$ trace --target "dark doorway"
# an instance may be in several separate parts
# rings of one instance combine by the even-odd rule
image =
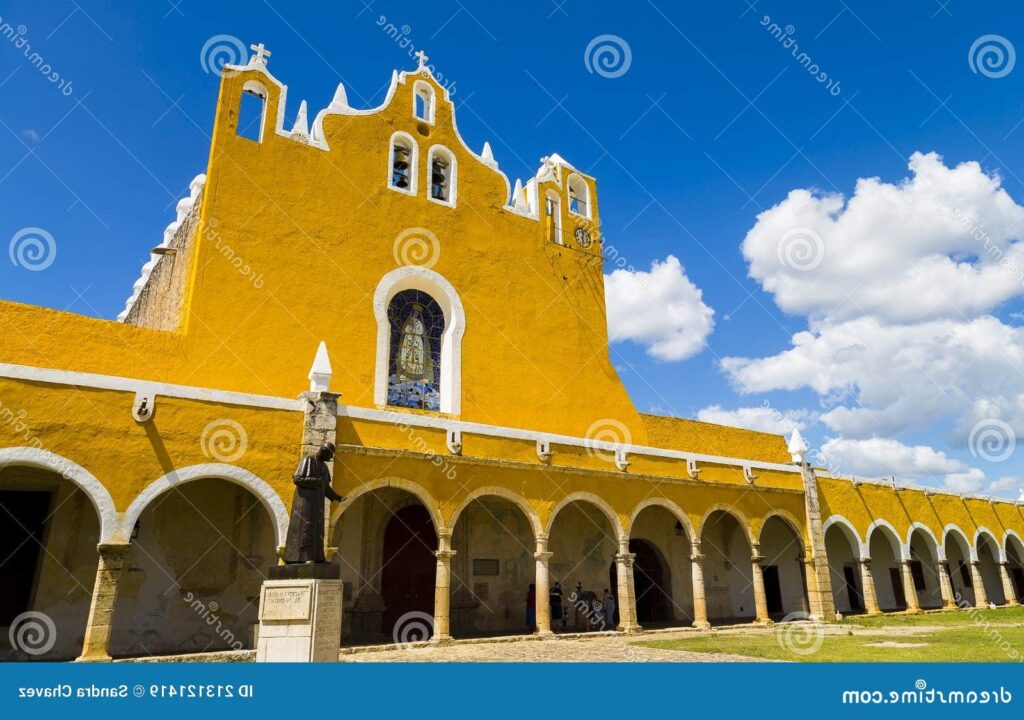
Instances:
[[[899,568],[889,568],[890,579],[894,596],[894,600],[896,609],[903,610],[907,609],[906,598],[901,572]]]
[[[434,589],[435,585],[437,536],[430,515],[422,505],[412,505],[399,510],[389,521],[385,529],[383,543],[383,566],[381,576],[381,593],[385,608],[382,617],[382,632],[389,637],[396,637],[396,623],[409,613],[422,613],[432,617],[434,609]],[[406,621],[415,620],[407,617]]]
[[[1012,578],[1016,596],[1019,603],[1024,603],[1024,570],[1019,567],[1014,567],[1011,571]]]
[[[636,600],[637,623],[663,623],[672,620],[670,578],[658,550],[650,543],[644,540],[635,539],[630,541],[628,550],[636,556],[634,560],[634,589]],[[617,595],[617,568],[614,560],[610,566],[609,579],[610,587]]]
[[[766,602],[769,615],[783,615],[783,604],[778,566],[771,565],[763,568],[763,580],[766,598]]]
[[[17,615],[30,609],[42,547],[44,530],[52,500],[52,493],[48,491],[1,491],[0,496],[0,586],[3,590],[0,594],[0,626],[9,626]]]
[[[847,589],[848,601],[850,607],[852,611],[864,611],[863,598],[856,584],[856,574],[853,566],[844,566],[843,571]]]

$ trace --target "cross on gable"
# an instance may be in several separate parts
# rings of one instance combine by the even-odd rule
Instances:
[[[415,55],[419,61],[419,67],[422,68],[426,65],[426,61],[429,59],[427,55],[424,51],[420,50],[415,53]]]
[[[250,47],[254,52],[254,54],[250,61],[250,64],[267,65],[267,59],[273,54],[268,50],[267,50],[262,42],[255,45],[250,45]]]

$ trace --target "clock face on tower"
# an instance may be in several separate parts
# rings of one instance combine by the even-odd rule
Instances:
[[[582,227],[577,227],[574,234],[575,239],[580,247],[586,249],[590,247],[592,243],[591,237],[586,229]]]

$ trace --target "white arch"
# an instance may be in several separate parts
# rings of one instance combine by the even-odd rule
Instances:
[[[79,465],[61,456],[40,448],[27,447],[0,448],[0,468],[10,466],[30,467],[52,471],[77,485],[89,498],[97,512],[100,525],[99,543],[125,543],[128,536],[121,533],[121,526],[114,502],[108,490],[96,477]]]
[[[684,528],[691,544],[699,541],[699,540],[692,523],[686,513],[674,502],[666,498],[660,497],[653,497],[644,500],[638,504],[631,514],[627,533],[631,538],[634,525],[639,514],[644,510],[650,507],[661,507],[671,513],[680,523]]]
[[[731,506],[724,504],[715,504],[709,508],[702,517],[700,522],[699,529],[700,534],[698,542],[702,542],[704,529],[711,515],[717,512],[722,512],[731,516],[737,521],[750,549],[753,550],[754,546],[759,544],[752,535],[752,528],[743,513]]]
[[[994,533],[986,527],[982,526],[977,528],[974,537],[974,545],[976,553],[982,535],[986,535],[991,542],[991,544],[996,550],[996,562],[1006,562],[1005,547],[1000,545]]]
[[[1004,535],[1002,551],[1008,562],[1009,553],[1008,552],[1009,542],[1011,538],[1016,538],[1018,550],[1018,559],[1024,563],[1024,539],[1014,530],[1008,528]]]
[[[511,490],[496,486],[489,486],[480,488],[470,493],[455,510],[452,514],[448,526],[454,530],[457,521],[463,511],[474,501],[483,497],[491,496],[502,498],[516,505],[525,515],[534,533],[535,537],[543,534],[543,527],[538,515],[524,498]]]
[[[945,555],[945,544],[950,534],[959,535],[961,542],[960,551],[967,556],[964,558],[970,562],[976,561],[977,557],[975,547],[969,542],[967,534],[956,524],[950,523],[945,526],[943,530],[943,550]]]
[[[555,520],[562,509],[574,502],[581,501],[589,503],[595,506],[604,514],[611,524],[616,536],[616,542],[629,538],[625,533],[617,513],[608,503],[598,496],[591,493],[581,491],[569,494],[553,508],[549,515],[545,530],[550,535]]]
[[[435,123],[436,111],[436,94],[432,86],[428,83],[422,80],[417,80],[413,85],[413,117],[431,125]],[[425,117],[420,117],[416,112],[416,100],[418,96],[424,103]]]
[[[909,554],[913,536],[916,530],[921,530],[933,543],[932,548],[936,555],[936,561],[941,562],[945,562],[945,553],[943,544],[939,542],[931,529],[926,525],[918,521],[914,521],[910,526],[907,533],[906,542],[906,546]]]
[[[347,492],[345,500],[333,506],[330,521],[330,530],[332,535],[337,524],[344,512],[351,507],[354,502],[362,496],[379,489],[388,488],[395,488],[410,493],[418,499],[428,512],[438,534],[448,531],[440,511],[438,502],[425,488],[418,484],[398,477],[383,477],[363,484]]]
[[[404,290],[415,289],[427,293],[438,303],[445,317],[445,327],[441,340],[440,411],[456,415],[461,412],[461,347],[466,325],[465,311],[455,288],[441,275],[425,267],[417,265],[405,265],[389,272],[381,279],[374,294],[373,307],[378,329],[377,338],[374,401],[377,406],[386,406],[390,354],[391,330],[387,314],[388,306],[395,295]]]
[[[568,175],[566,185],[567,193],[569,200],[568,208],[570,213],[579,217],[583,217],[588,219],[592,218],[592,213],[589,184],[577,172],[573,172]],[[580,213],[573,210],[571,199],[574,193],[577,195],[577,204],[583,206],[584,212]]]
[[[758,537],[759,544],[764,531],[765,525],[773,518],[778,518],[794,533],[801,544],[801,550],[805,542],[803,529],[800,523],[792,514],[785,510],[781,509],[774,509],[761,519]]]
[[[145,509],[152,501],[167,491],[192,481],[204,479],[221,479],[238,485],[250,491],[258,498],[270,515],[274,524],[276,545],[280,546],[284,544],[287,534],[289,515],[283,502],[277,492],[271,486],[254,474],[238,466],[219,463],[195,465],[175,470],[154,481],[144,488],[133,501],[125,513],[122,525],[122,531],[126,537],[130,537],[134,526]]]
[[[417,195],[419,146],[415,139],[405,131],[395,131],[390,137],[386,162],[386,187],[404,194]],[[409,165],[409,188],[403,188],[393,185],[394,159],[395,144],[397,140],[402,140],[409,148],[410,154]]]
[[[901,539],[901,535],[891,523],[883,519],[875,519],[868,527],[866,534],[866,543],[870,556],[870,546],[873,532],[877,529],[884,529],[883,534],[887,536],[893,547],[895,559],[899,562],[909,559],[909,551],[908,547],[904,545]]]
[[[859,535],[852,522],[842,515],[835,514],[830,516],[823,524],[823,528],[822,532],[824,537],[830,527],[834,525],[839,526],[841,531],[846,537],[853,544],[859,558],[869,557],[870,553],[869,549]]]
[[[458,166],[456,157],[447,147],[438,144],[430,147],[428,151],[425,183],[427,187],[427,199],[442,206],[456,207],[458,188]],[[431,174],[434,157],[442,157],[449,162],[449,172],[448,177],[449,191],[447,200],[440,200],[433,197],[431,187],[432,179]]]

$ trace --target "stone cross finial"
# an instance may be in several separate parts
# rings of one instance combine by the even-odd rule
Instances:
[[[250,61],[250,65],[259,65],[266,66],[267,60],[272,54],[269,50],[267,50],[262,42],[258,44],[250,45],[250,47],[254,52],[254,54]]]
[[[421,69],[425,67],[426,63],[429,58],[425,52],[419,49],[415,54],[419,61],[419,68]]]

